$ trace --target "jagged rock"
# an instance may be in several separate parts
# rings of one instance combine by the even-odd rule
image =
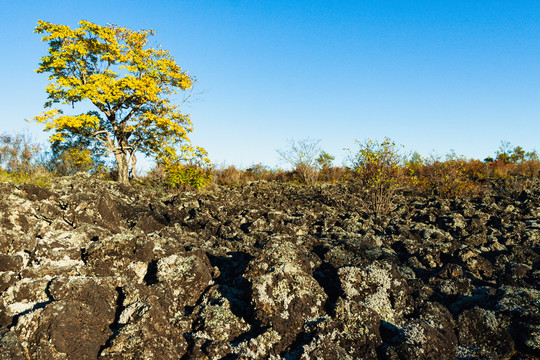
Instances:
[[[362,267],[343,267],[338,269],[338,273],[342,288],[346,298],[356,302],[359,302],[366,307],[371,309],[377,313],[383,321],[395,324],[399,324],[404,320],[404,316],[412,312],[412,302],[407,284],[395,266],[386,262],[375,261]]]
[[[108,325],[113,323],[115,310],[116,294],[113,287],[106,282],[103,286],[90,278],[52,279],[45,290],[48,300],[35,305],[30,309],[17,315],[18,318],[13,327],[25,352],[31,354],[33,358],[44,359],[60,359],[67,358],[90,359],[97,358],[101,348],[112,333]]]
[[[534,289],[519,287],[502,286],[499,291],[498,302],[495,308],[497,312],[510,316],[512,322],[509,329],[515,342],[529,351],[536,356],[540,356],[540,291]]]
[[[4,359],[17,360],[25,360],[27,359],[25,355],[24,350],[19,341],[15,333],[6,329],[3,326],[0,330],[0,358]]]
[[[224,285],[220,286],[215,285],[203,297],[201,304],[196,307],[192,313],[193,325],[191,332],[192,339],[200,340],[191,351],[191,355],[199,354],[203,354],[211,359],[221,359],[236,352],[233,348],[230,342],[251,330],[251,325],[248,323],[242,317],[237,315],[231,306],[231,302],[238,301],[235,297],[235,290]]]
[[[300,353],[300,359],[357,359],[364,358],[368,359],[377,357],[376,349],[383,343],[379,331],[380,317],[375,311],[368,308],[355,301],[339,299],[335,308],[335,316],[332,318],[326,317],[315,322],[315,325],[311,325],[312,329],[307,326],[308,333],[312,334],[312,340],[301,348],[297,353]]]
[[[125,287],[117,288],[118,295],[114,322],[110,326],[113,333],[101,347],[101,356],[107,359],[179,359],[186,353],[188,345],[182,334],[189,331],[188,325],[183,325],[186,320],[182,313],[173,317],[167,306],[172,303],[172,299],[166,298],[153,288],[142,285],[129,285]]]
[[[306,255],[305,249],[286,240],[277,239],[268,243],[260,256],[252,260],[244,276],[251,282],[252,290],[252,301],[255,317],[263,327],[270,326],[279,334],[282,345],[273,351],[282,351],[292,343],[306,322],[315,320],[322,312],[328,296],[312,275],[312,270],[317,264],[312,263]]]
[[[413,320],[408,322],[402,327],[397,329],[397,334],[389,341],[387,345],[383,346],[380,352],[383,359],[401,359],[405,360],[422,359],[428,360],[435,359],[455,359],[456,344],[451,338],[447,338],[443,332],[439,331],[431,325],[423,321]]]
[[[463,348],[475,348],[475,351],[485,357],[494,359],[499,358],[507,358],[514,353],[514,342],[508,330],[508,321],[499,317],[492,311],[483,309],[478,306],[470,310],[465,310],[459,317],[457,326],[457,330],[459,341],[459,345]]]
[[[254,182],[244,185],[165,195],[141,186],[128,187],[82,174],[57,179],[49,190],[26,184],[0,183],[0,358],[13,359],[323,359],[447,359],[498,358],[532,359],[540,357],[540,186],[535,185],[526,190],[510,191],[504,183],[493,182],[482,197],[458,199],[424,198],[400,194],[392,212],[386,217],[374,217],[362,198],[366,193],[353,183],[300,187],[278,182]]]

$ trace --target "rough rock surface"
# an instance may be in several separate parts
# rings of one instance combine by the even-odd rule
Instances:
[[[348,184],[301,187],[280,183],[257,182],[237,187],[222,187],[199,193],[187,192],[175,195],[159,195],[145,188],[131,188],[81,175],[59,179],[50,189],[0,182],[0,359],[440,359],[540,359],[540,189],[538,182],[527,190],[510,192],[495,184],[479,198],[453,200],[402,196],[388,217],[378,218],[371,214],[357,191]]]

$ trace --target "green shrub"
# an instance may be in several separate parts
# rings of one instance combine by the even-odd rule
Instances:
[[[398,150],[398,146],[387,137],[381,142],[369,139],[363,142],[355,141],[359,145],[359,149],[353,153],[351,151],[347,159],[367,193],[368,202],[373,211],[377,214],[381,214],[388,213],[392,208],[393,202],[402,177],[401,165],[403,157]]]
[[[470,164],[462,157],[456,156],[454,152],[446,156],[444,160],[440,156],[432,155],[428,158],[417,157],[415,161],[410,161],[406,163],[409,183],[413,185],[421,194],[428,195],[434,195],[449,198],[461,196],[467,196],[475,193],[477,189],[475,182],[469,179],[471,170],[474,164]]]
[[[164,169],[166,174],[165,183],[172,188],[191,188],[200,189],[209,185],[212,180],[212,175],[210,171],[197,165],[186,165],[175,162],[164,165]]]

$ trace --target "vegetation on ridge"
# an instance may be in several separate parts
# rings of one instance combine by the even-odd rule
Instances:
[[[392,210],[395,205],[395,197],[402,192],[411,192],[426,196],[437,196],[445,198],[467,197],[479,195],[488,181],[498,179],[511,183],[520,182],[524,187],[529,179],[540,178],[540,162],[536,153],[532,150],[522,157],[523,149],[519,146],[503,151],[503,145],[496,153],[495,159],[487,158],[483,161],[465,158],[452,153],[444,157],[432,155],[424,158],[417,153],[408,155],[390,139],[386,138],[380,142],[375,140],[357,141],[357,150],[348,149],[348,156],[343,166],[339,167],[332,164],[334,157],[318,147],[320,141],[307,139],[289,143],[296,145],[287,151],[287,160],[293,166],[291,170],[272,169],[262,164],[256,164],[246,169],[239,169],[233,166],[209,166],[205,163],[193,163],[188,165],[158,162],[150,172],[136,180],[136,184],[159,188],[165,191],[180,191],[188,189],[199,189],[212,185],[236,186],[257,180],[289,182],[300,185],[312,185],[319,183],[354,182],[374,212],[382,215]],[[40,186],[48,186],[54,176],[72,175],[77,172],[87,172],[106,179],[118,180],[118,170],[115,165],[80,155],[79,151],[92,152],[88,149],[69,148],[69,152],[46,153],[26,135],[0,135],[0,181],[30,182]],[[302,149],[308,149],[309,153],[302,153]]]

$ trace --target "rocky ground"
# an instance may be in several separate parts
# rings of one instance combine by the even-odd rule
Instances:
[[[540,188],[537,183],[522,191],[508,191],[496,186],[479,198],[451,200],[402,196],[387,219],[373,216],[354,187],[346,184],[297,187],[288,184],[258,182],[239,187],[223,187],[201,193],[187,192],[176,195],[158,195],[145,188],[127,187],[82,175],[59,179],[50,189],[0,182],[0,359],[463,359],[540,359]]]

